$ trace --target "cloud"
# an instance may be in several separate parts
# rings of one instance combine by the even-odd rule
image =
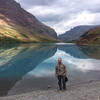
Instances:
[[[60,34],[68,30],[73,27],[77,26],[78,25],[91,25],[89,24],[95,25],[100,24],[100,5],[99,7],[100,3],[100,0],[91,0],[93,1],[89,0],[33,0],[35,1],[31,0],[20,0],[20,2],[23,8],[25,9],[34,15],[42,22],[50,26],[55,29],[58,34]]]

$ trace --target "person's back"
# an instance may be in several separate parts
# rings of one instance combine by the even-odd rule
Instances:
[[[58,82],[59,88],[61,91],[62,89],[66,90],[66,85],[65,78],[67,77],[67,73],[66,66],[62,63],[62,59],[60,57],[58,60],[58,64],[56,66],[56,77],[58,78]]]

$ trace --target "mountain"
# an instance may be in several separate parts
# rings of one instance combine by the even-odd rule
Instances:
[[[80,37],[81,36],[87,31],[90,29],[94,28],[95,26],[90,25],[92,26],[88,25],[83,25],[75,27],[68,31],[63,34],[59,35],[59,39],[65,42],[69,42],[70,41],[79,39]]]
[[[20,4],[13,0],[0,0],[0,42],[15,42],[13,41],[18,42],[43,42],[58,41],[57,35],[55,31],[51,28],[45,25],[36,19],[36,17],[26,11],[22,8],[21,8]]]
[[[96,27],[92,29],[91,29],[85,33],[85,34],[81,36],[77,43],[80,44],[100,44],[100,26],[99,26],[97,27]]]

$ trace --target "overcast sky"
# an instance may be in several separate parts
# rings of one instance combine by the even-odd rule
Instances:
[[[29,12],[36,16],[39,20],[49,26],[50,26],[55,29],[55,31],[59,34],[61,34],[70,29],[78,25],[98,25],[100,22],[100,0],[17,0],[15,1],[20,1],[20,3],[24,9],[25,9]]]

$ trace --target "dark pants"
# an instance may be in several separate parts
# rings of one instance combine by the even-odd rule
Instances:
[[[59,89],[62,90],[62,89],[66,90],[66,87],[65,76],[63,76],[59,75],[58,77],[58,81]]]

